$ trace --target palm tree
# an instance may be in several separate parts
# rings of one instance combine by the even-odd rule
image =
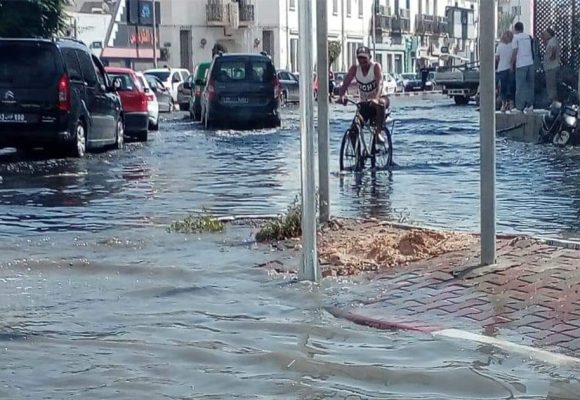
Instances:
[[[19,0],[17,1],[4,1],[0,2],[0,37],[12,37],[16,38],[31,37],[36,37],[47,38],[64,33],[68,26],[68,20],[64,8],[70,4],[70,0]]]
[[[497,33],[497,37],[500,38],[502,34],[506,31],[510,30],[516,18],[516,15],[509,13],[499,13],[498,16]]]

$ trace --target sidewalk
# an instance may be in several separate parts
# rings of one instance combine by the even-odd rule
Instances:
[[[442,235],[432,254],[424,253],[421,261],[398,262],[398,266],[384,268],[384,264],[379,268],[356,267],[354,274],[370,271],[369,282],[361,285],[360,302],[353,307],[330,310],[335,316],[348,319],[356,323],[382,329],[401,329],[431,332],[447,329],[459,329],[549,351],[571,355],[580,349],[580,250],[549,245],[543,241],[527,237],[504,237],[498,240],[498,264],[490,267],[479,267],[479,239],[472,235]],[[350,274],[351,269],[345,268],[344,261],[350,264],[354,256],[359,257],[357,242],[366,246],[375,241],[387,243],[390,249],[401,249],[406,237],[422,236],[433,237],[432,231],[408,230],[388,224],[361,222],[347,222],[344,226],[324,230],[320,237],[321,257],[333,253],[325,250],[333,246],[345,255],[339,260],[321,258],[324,276]],[[375,249],[368,252],[377,259],[383,255]],[[466,237],[463,248],[456,245]],[[398,234],[398,242],[388,240]],[[393,259],[399,260],[401,255],[397,253]]]
[[[429,327],[446,328],[460,328],[490,336],[498,336],[517,343],[530,345],[557,352],[570,353],[580,350],[580,250],[551,246],[530,238],[516,238],[498,240],[498,264],[490,267],[477,267],[479,260],[479,242],[465,250],[449,253],[380,273],[373,279],[387,294],[383,297],[372,300],[354,311],[363,316],[383,316],[429,332]]]

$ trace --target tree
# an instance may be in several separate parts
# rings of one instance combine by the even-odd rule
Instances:
[[[516,15],[509,13],[501,13],[497,15],[499,16],[498,17],[497,30],[498,28],[497,37],[501,39],[501,35],[506,31],[511,30],[513,24],[516,18]]]
[[[49,38],[55,35],[59,35],[64,33],[68,26],[68,19],[65,11],[65,7],[70,4],[70,0],[5,0],[0,2],[0,37],[8,37],[21,38],[32,37]]]
[[[334,63],[335,60],[337,60],[341,53],[342,47],[342,45],[340,41],[329,41],[328,46],[328,50],[329,62],[330,64]]]

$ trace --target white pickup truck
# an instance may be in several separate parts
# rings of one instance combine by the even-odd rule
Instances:
[[[449,67],[449,69],[442,70],[435,73],[435,80],[436,84],[442,87],[443,93],[453,98],[457,105],[465,105],[476,96],[479,85],[479,67],[478,63],[471,63],[453,67]]]

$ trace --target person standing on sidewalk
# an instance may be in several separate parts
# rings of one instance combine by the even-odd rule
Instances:
[[[534,97],[535,75],[534,59],[532,37],[528,34],[524,33],[524,26],[522,22],[517,22],[514,27],[514,37],[512,41],[512,63],[515,63],[516,68],[515,76],[516,84],[515,103],[517,111],[533,112]]]
[[[546,43],[546,49],[543,61],[543,65],[545,73],[547,94],[551,102],[558,100],[558,81],[561,62],[560,55],[561,51],[559,42],[553,29],[549,28],[543,32],[543,38]]]
[[[501,37],[501,41],[498,45],[496,51],[496,80],[499,84],[500,88],[500,96],[502,104],[501,107],[501,111],[504,112],[511,110],[513,89],[513,76],[512,53],[513,49],[512,46],[513,35],[511,31],[505,31]]]

